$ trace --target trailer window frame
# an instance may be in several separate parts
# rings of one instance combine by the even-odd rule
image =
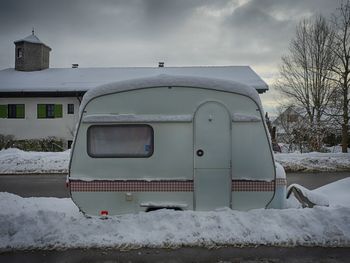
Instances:
[[[92,158],[148,158],[152,156],[154,152],[154,130],[152,126],[147,124],[100,124],[96,125],[92,125],[88,127],[86,135],[87,143],[87,151],[88,155]],[[91,149],[91,133],[92,129],[98,127],[146,127],[150,129],[150,150],[147,155],[127,154],[97,154],[92,152]]]

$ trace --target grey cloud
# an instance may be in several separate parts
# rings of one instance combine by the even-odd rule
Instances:
[[[290,41],[294,34],[296,25],[302,17],[317,14],[323,14],[327,16],[334,11],[337,6],[337,1],[321,0],[297,0],[293,1],[281,0],[251,0],[235,9],[232,14],[225,18],[223,24],[222,29],[227,37],[226,41],[231,42],[234,49],[228,54],[233,58],[239,59],[241,61],[245,59],[248,63],[263,64],[277,64],[282,54],[286,51]]]
[[[229,64],[276,65],[294,33],[295,25],[299,19],[299,14],[320,12],[327,13],[333,12],[337,6],[337,1],[321,0],[251,0],[235,9],[232,14],[222,13],[219,18],[197,12],[202,7],[214,11],[224,11],[225,8],[236,7],[240,1],[236,0],[222,0],[218,1],[204,0],[130,0],[126,1],[104,0],[99,1],[85,0],[30,0],[0,0],[0,68],[13,66],[13,41],[30,34],[31,27],[35,26],[37,34],[43,41],[52,47],[52,65],[63,67],[75,62],[90,66],[152,65],[159,59],[169,59],[171,64],[183,65],[204,64]]]
[[[0,2],[0,32],[4,31],[15,30],[19,28],[30,28],[31,26],[42,27],[57,33],[63,33],[75,32],[82,35],[93,37],[94,34],[100,35],[102,32],[107,38],[116,34],[121,34],[143,36],[161,34],[169,32],[173,29],[181,27],[193,13],[194,9],[204,5],[215,5],[208,0],[205,1],[201,0],[192,1],[180,0],[149,0],[145,1],[141,0],[117,1],[107,0],[98,1],[86,0],[62,0],[58,1],[48,0],[34,0],[30,1],[20,0],[9,0]],[[222,0],[213,2],[219,5],[226,1]]]

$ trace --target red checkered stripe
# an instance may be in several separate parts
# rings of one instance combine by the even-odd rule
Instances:
[[[133,180],[116,180],[112,181],[102,180],[88,181],[74,180],[70,180],[70,189],[74,192],[194,192],[194,184],[193,180],[182,181],[170,180],[155,181]],[[276,186],[286,185],[286,179],[279,178],[275,181],[268,182],[266,181],[232,180],[232,191],[239,192],[257,192],[274,191],[276,182]]]
[[[119,180],[111,181],[90,181],[70,180],[70,187],[71,191],[78,192],[193,192],[193,180],[183,181],[166,180],[160,181],[153,181],[135,180],[123,181]]]
[[[232,180],[232,191],[237,192],[259,192],[274,191],[275,187],[275,181],[268,182],[266,181],[258,181],[240,180]]]
[[[276,181],[276,186],[286,186],[287,184],[287,180],[284,178],[277,178]]]

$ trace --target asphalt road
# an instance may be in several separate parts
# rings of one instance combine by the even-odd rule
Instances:
[[[19,263],[26,262],[30,263],[35,262],[50,262],[65,263],[70,262],[74,263],[91,262],[101,263],[124,262],[169,262],[173,263],[192,262],[257,262],[261,263],[268,262],[304,263],[315,262],[349,262],[350,254],[350,248],[345,248],[295,247],[290,248],[270,247],[261,246],[254,248],[241,248],[229,247],[216,249],[194,248],[164,249],[140,249],[128,251],[93,249],[74,249],[62,251],[21,251],[9,252],[0,254],[0,262],[4,262]]]
[[[55,174],[57,175],[0,175],[0,192],[7,192],[22,196],[23,197],[57,197],[61,198],[65,197],[69,197],[69,193],[68,189],[65,184],[66,179],[66,175],[61,175]]]
[[[0,175],[0,192],[9,192],[25,197],[69,197],[69,192],[65,185],[66,175]],[[304,186],[309,189],[314,189],[331,182],[339,180],[350,176],[350,172],[343,172],[341,173],[291,173],[287,174],[287,180],[288,184],[297,183]]]

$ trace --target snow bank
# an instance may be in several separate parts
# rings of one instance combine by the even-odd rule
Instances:
[[[10,149],[0,150],[0,174],[12,174],[53,173],[67,173],[68,171],[69,157],[70,151],[60,152],[28,152],[24,151],[14,148]]]
[[[214,247],[226,245],[241,246],[269,245],[288,246],[350,246],[350,202],[345,207],[330,201],[330,207],[315,207],[311,209],[287,209],[283,210],[267,209],[258,209],[245,212],[222,209],[211,212],[175,211],[161,210],[148,213],[130,214],[112,217],[105,220],[95,217],[86,219],[70,199],[46,198],[24,198],[8,193],[0,193],[0,250],[5,251],[17,249],[52,249],[75,248],[114,248],[127,249],[143,247],[166,247],[193,246]],[[314,190],[328,196],[334,196],[334,191],[343,193],[340,200],[350,200],[350,194],[348,190],[350,185],[350,177],[327,186]]]
[[[60,152],[27,152],[16,149],[12,149],[0,150],[0,174],[20,174],[43,173],[68,173],[69,157],[70,151]],[[275,160],[283,166],[286,171],[291,172],[335,171],[350,171],[350,153],[306,153],[302,154],[298,153],[289,153],[287,154],[275,154]]]
[[[328,171],[346,171],[350,170],[350,153],[323,153],[314,152],[310,153],[279,153],[275,154],[275,160],[281,164],[287,172],[305,172]]]

